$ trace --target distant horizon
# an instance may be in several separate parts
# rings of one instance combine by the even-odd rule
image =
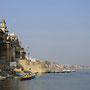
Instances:
[[[5,1],[1,0],[3,1],[0,1],[1,5],[0,6],[1,15],[0,16],[0,22],[3,17],[5,19],[7,28],[10,33],[14,33],[13,32],[18,36],[20,42],[22,42],[22,45],[26,51],[28,46],[30,49],[30,56],[35,58],[43,60],[47,60],[61,64],[68,64],[72,65],[74,64],[81,65],[85,65],[90,66],[90,0],[56,0],[44,0],[46,1],[38,0],[39,1],[35,0],[32,1],[28,0],[26,1],[22,0],[8,1],[10,0]]]

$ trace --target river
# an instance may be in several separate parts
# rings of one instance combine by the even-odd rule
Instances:
[[[5,81],[0,81],[0,90],[90,90],[90,70],[81,70],[79,71],[78,71],[70,73],[54,73],[56,74],[52,73],[48,74],[44,74],[40,76],[38,76],[34,79],[30,80],[22,81],[9,80]]]

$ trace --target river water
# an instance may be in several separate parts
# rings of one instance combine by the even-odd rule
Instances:
[[[22,81],[9,80],[5,81],[0,81],[0,90],[90,90],[90,70],[83,70],[79,71],[70,73],[62,73],[48,74],[44,74],[40,76],[38,76],[34,79],[30,80]]]

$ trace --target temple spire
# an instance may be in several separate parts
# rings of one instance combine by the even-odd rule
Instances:
[[[3,32],[5,32],[7,31],[6,23],[4,19],[2,19],[0,25],[1,23],[0,28]]]

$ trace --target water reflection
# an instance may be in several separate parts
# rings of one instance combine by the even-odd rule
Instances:
[[[20,86],[19,83],[21,82],[12,80],[8,80],[6,81],[0,81],[0,90],[20,90]]]

